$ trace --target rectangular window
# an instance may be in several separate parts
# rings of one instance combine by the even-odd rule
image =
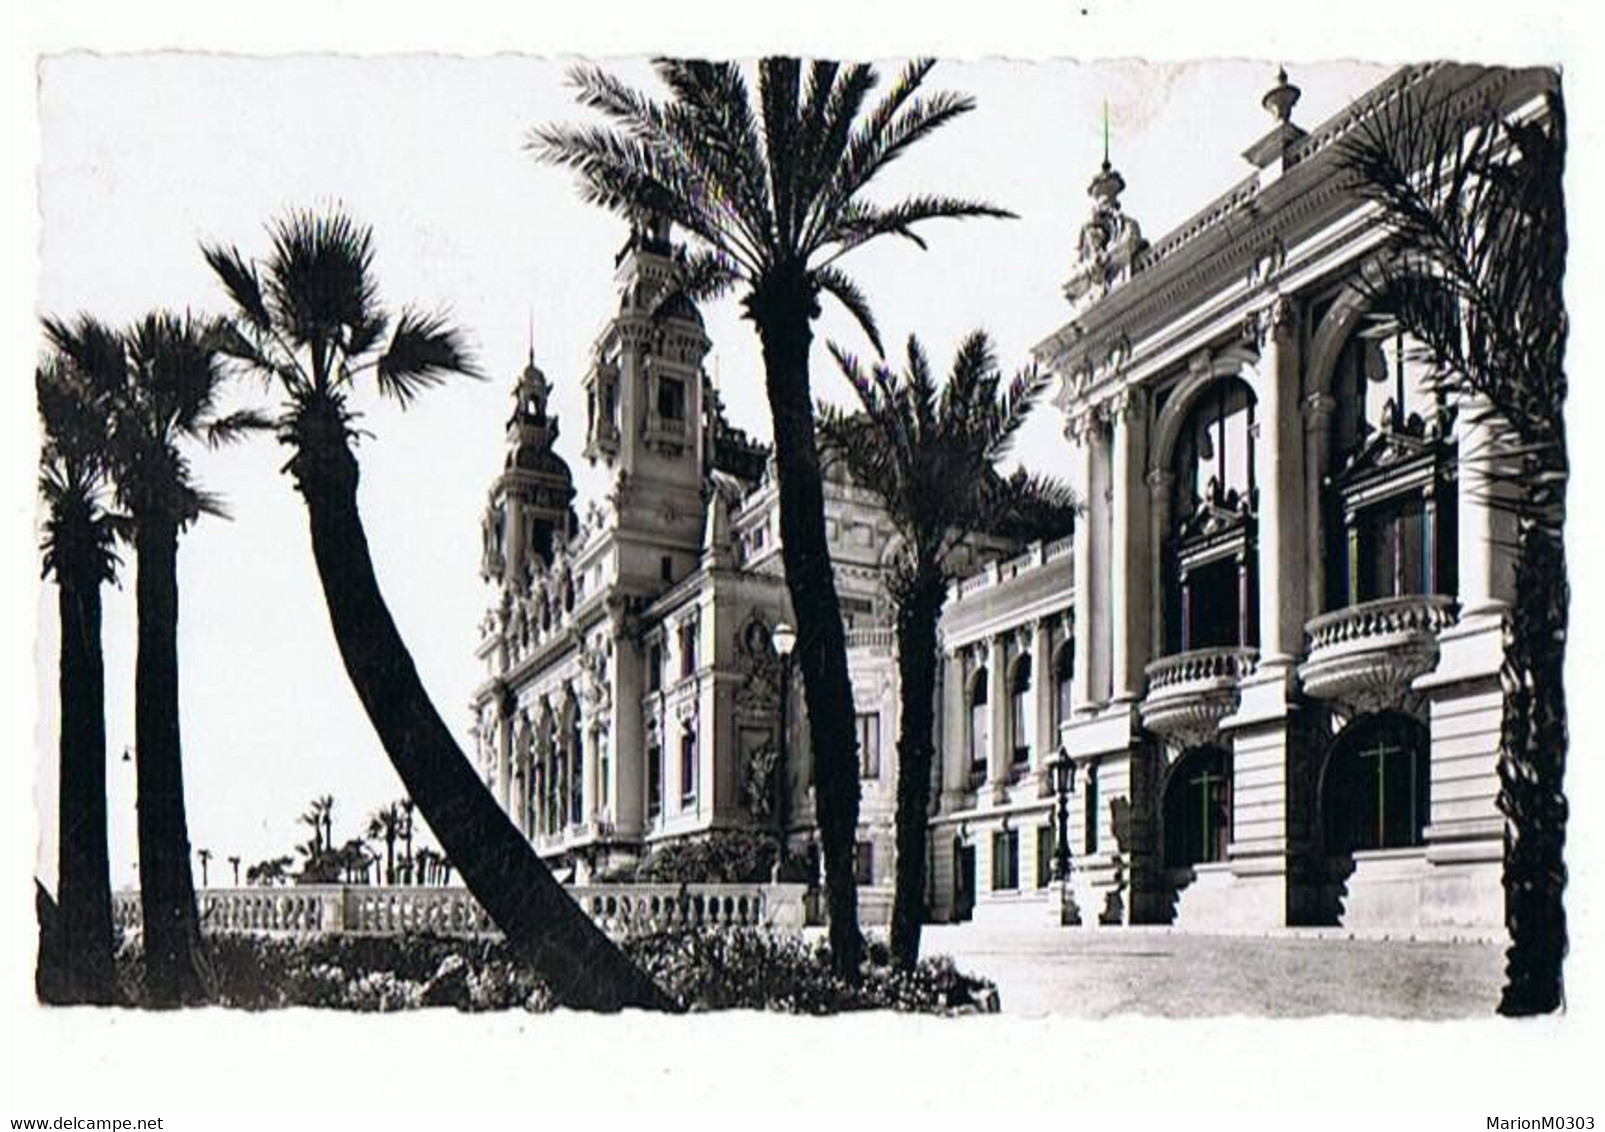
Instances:
[[[1099,851],[1099,811],[1100,807],[1098,769],[1097,763],[1092,763],[1088,768],[1084,802],[1084,853],[1089,856]]]
[[[679,632],[680,656],[681,660],[680,674],[683,679],[692,676],[697,668],[697,645],[698,627],[696,619],[692,618],[683,623]]]
[[[646,679],[648,692],[658,692],[662,686],[663,652],[661,644],[654,642],[648,650]]]
[[[660,579],[666,583],[672,583],[673,579],[673,564],[672,557],[668,555],[663,555],[660,559]]]
[[[682,732],[680,759],[680,776],[681,800],[683,807],[695,804],[697,789],[697,743],[695,731],[688,727]]]
[[[996,831],[992,839],[993,861],[992,875],[994,891],[1018,890],[1019,884],[1019,855],[1018,830]]]
[[[647,813],[649,820],[657,818],[663,811],[663,781],[662,752],[660,747],[654,744],[646,748],[647,794]]]
[[[881,732],[881,718],[879,713],[859,713],[857,717],[857,735],[859,747],[860,773],[862,779],[879,779],[881,772],[880,744]]]
[[[683,381],[665,376],[660,378],[658,384],[658,416],[665,422],[679,423],[685,420],[685,386]]]
[[[860,886],[872,886],[874,882],[874,864],[873,843],[868,841],[855,841],[854,864],[855,883]]]
[[[1036,887],[1040,889],[1048,886],[1052,879],[1052,867],[1055,844],[1054,828],[1052,824],[1042,824],[1037,827]]]

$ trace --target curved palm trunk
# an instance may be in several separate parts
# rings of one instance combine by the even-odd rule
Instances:
[[[328,438],[314,451],[304,445],[290,465],[309,512],[312,547],[333,630],[347,672],[370,721],[407,790],[476,899],[502,931],[508,943],[548,984],[561,1003],[575,1008],[612,1011],[630,1006],[671,1011],[676,1005],[598,929],[548,871],[479,778],[431,703],[380,592],[357,504],[358,467],[338,421],[313,422]]]
[[[53,944],[55,955],[41,957],[54,978],[45,997],[55,1002],[108,1004],[116,1000],[113,927],[107,840],[106,756],[100,583],[94,566],[71,562],[58,572],[58,604],[61,636],[58,678],[60,705],[57,921]]]
[[[1563,544],[1535,525],[1526,524],[1520,537],[1515,582],[1516,595],[1503,672],[1505,698],[1502,742],[1500,807],[1507,817],[1505,884],[1507,926],[1511,941],[1506,958],[1506,983],[1498,1010],[1507,1016],[1554,1012],[1563,1003],[1563,961],[1568,945],[1563,897],[1567,876],[1563,856],[1568,805],[1562,787],[1568,741],[1563,676],[1569,593]]]
[[[803,677],[819,826],[824,857],[833,966],[844,977],[857,978],[862,951],[853,861],[860,797],[853,694],[846,659],[846,643],[826,534],[822,478],[808,374],[808,356],[812,337],[807,314],[813,300],[799,285],[789,294],[771,296],[768,304],[753,303],[763,350],[776,453],[783,561],[787,585],[798,626],[796,661]]]
[[[925,915],[926,847],[933,761],[938,623],[945,598],[945,586],[939,578],[916,586],[898,605],[897,623],[900,709],[896,825],[896,875],[890,939],[891,960],[900,968],[911,969],[918,963],[921,931]]]
[[[199,935],[183,787],[177,652],[178,597],[177,576],[177,523],[161,517],[139,518],[135,540],[137,580],[136,735],[137,822],[147,1004],[164,1008],[200,1001],[203,996],[198,960]]]

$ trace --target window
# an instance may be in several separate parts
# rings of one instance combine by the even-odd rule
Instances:
[[[1040,889],[1048,886],[1052,879],[1055,838],[1054,827],[1050,824],[1040,824],[1036,831],[1036,887]]]
[[[1014,830],[994,832],[992,840],[993,859],[992,878],[994,891],[1017,890],[1019,886],[1018,832]]]
[[[1098,764],[1095,762],[1088,765],[1086,786],[1084,797],[1084,836],[1083,853],[1089,856],[1099,852],[1099,787]]]
[[[697,646],[698,626],[696,617],[687,619],[681,626],[679,632],[680,656],[681,661],[680,674],[682,678],[691,677],[697,670]]]
[[[686,419],[685,384],[679,379],[665,376],[658,379],[657,415],[666,423],[681,423]]]
[[[584,813],[585,799],[583,793],[583,781],[584,749],[578,709],[576,708],[573,713],[569,739],[570,743],[569,766],[570,780],[568,786],[569,810],[569,821],[576,825],[584,821]]]
[[[854,869],[855,883],[859,886],[871,886],[875,883],[873,843],[869,841],[856,841],[854,849]]]
[[[879,779],[881,772],[880,747],[881,718],[879,713],[859,713],[856,718],[859,750],[860,776],[864,779]]]
[[[597,796],[595,809],[599,810],[608,806],[607,801],[610,797],[611,771],[610,753],[607,734],[597,730],[593,740],[596,747],[597,769]]]
[[[647,796],[647,815],[649,820],[657,818],[663,811],[663,780],[662,749],[655,742],[646,748]]]
[[[662,685],[663,649],[660,643],[654,642],[649,648],[648,652],[646,680],[648,693],[660,691]]]
[[[1409,847],[1423,844],[1430,799],[1430,740],[1424,724],[1399,712],[1361,716],[1344,731],[1334,745],[1323,776],[1323,825],[1328,849],[1335,853]]]
[[[1435,592],[1436,582],[1433,569],[1434,540],[1427,502],[1420,494],[1394,499],[1364,510],[1356,518],[1355,577],[1357,602],[1381,598]]]
[[[1068,641],[1059,648],[1055,662],[1055,675],[1054,726],[1055,732],[1072,717],[1073,662],[1074,646],[1073,641]]]
[[[672,557],[668,555],[663,555],[660,559],[660,579],[666,583],[672,583],[673,579],[673,564]]]
[[[975,676],[971,686],[968,742],[970,765],[970,776],[973,782],[983,781],[986,777],[989,745],[988,671],[983,668]]]
[[[688,723],[682,730],[680,757],[680,781],[682,805],[692,805],[696,802],[698,761],[697,741],[694,726]]]
[[[1164,817],[1167,867],[1181,867],[1225,860],[1230,833],[1231,796],[1229,762],[1225,751],[1214,747],[1194,748],[1184,755],[1171,772],[1165,795]]]
[[[1028,707],[1031,689],[1032,673],[1030,656],[1023,656],[1015,663],[1010,688],[1010,717],[1011,767],[1018,769],[1029,763],[1031,744]]]

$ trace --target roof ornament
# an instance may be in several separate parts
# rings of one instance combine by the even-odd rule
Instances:
[[[1092,202],[1091,216],[1080,228],[1075,269],[1064,289],[1066,297],[1078,314],[1106,295],[1108,291],[1130,277],[1135,259],[1146,246],[1137,223],[1123,212],[1120,197],[1127,184],[1112,164],[1110,154],[1110,109],[1106,99],[1102,109],[1102,163],[1086,190]]]
[[[1294,143],[1306,136],[1306,131],[1292,122],[1292,113],[1302,94],[1301,89],[1290,83],[1285,66],[1278,66],[1276,83],[1261,99],[1262,106],[1275,120],[1272,130],[1243,152],[1243,157],[1261,171],[1284,161],[1288,150]]]

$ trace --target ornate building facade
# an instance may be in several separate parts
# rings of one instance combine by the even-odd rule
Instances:
[[[1372,283],[1388,234],[1340,183],[1337,145],[1365,114],[1407,89],[1469,107],[1490,99],[1513,113],[1540,113],[1548,74],[1435,65],[1405,69],[1310,132],[1293,121],[1299,93],[1283,73],[1264,101],[1272,127],[1245,151],[1246,177],[1173,231],[1151,242],[1120,204],[1125,182],[1107,161],[1094,179],[1066,293],[1071,318],[1034,350],[1059,380],[1067,476],[1086,505],[1073,536],[1043,543],[974,538],[944,615],[937,771],[926,901],[934,919],[1041,919],[1049,902],[1058,806],[1065,805],[1075,907],[1084,924],[1159,923],[1227,930],[1327,924],[1383,930],[1494,929],[1501,923],[1504,820],[1497,809],[1502,641],[1513,576],[1484,406],[1444,401]],[[692,304],[660,301],[675,266],[666,226],[638,228],[618,259],[619,310],[597,342],[587,376],[586,457],[609,472],[611,490],[577,516],[543,376],[532,361],[518,380],[506,462],[486,509],[484,575],[495,593],[478,648],[487,676],[474,704],[481,771],[542,856],[581,878],[637,858],[662,842],[734,827],[780,833],[798,850],[814,838],[809,759],[800,689],[783,687],[772,632],[791,612],[781,574],[777,496],[766,452],[725,424],[701,370],[709,342]],[[897,681],[882,564],[893,531],[869,492],[836,477],[826,484],[827,526],[848,632],[864,786],[858,862],[866,910],[883,909],[892,873]],[[1068,794],[1055,795],[1049,765],[1061,751],[1075,763]]]

